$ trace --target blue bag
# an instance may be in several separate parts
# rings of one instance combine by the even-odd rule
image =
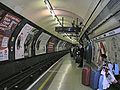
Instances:
[[[119,75],[119,66],[116,62],[114,65],[114,71],[113,69],[114,75]]]
[[[102,75],[100,75],[98,88],[99,90],[103,90],[103,80],[104,76]]]
[[[91,71],[90,82],[90,87],[94,90],[96,90],[98,87],[99,79],[100,75],[100,71],[98,70],[93,70]]]

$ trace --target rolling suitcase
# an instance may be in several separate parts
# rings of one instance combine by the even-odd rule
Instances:
[[[114,71],[113,71],[115,75],[119,75],[119,65],[116,63],[115,62],[113,69],[114,67]]]
[[[90,85],[90,78],[91,68],[89,67],[84,67],[82,70],[82,84],[87,86]]]
[[[104,76],[102,75],[100,75],[98,87],[99,90],[103,90],[103,80]]]
[[[98,70],[93,70],[91,71],[90,82],[90,87],[94,90],[95,90],[99,87],[98,86],[100,75],[100,71]]]

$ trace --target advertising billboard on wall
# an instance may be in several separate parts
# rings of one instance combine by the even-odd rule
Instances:
[[[60,40],[58,43],[56,49],[57,47],[57,51],[66,50],[64,49],[69,49],[70,48],[72,44],[65,42]]]
[[[23,57],[25,56],[24,54],[25,50],[24,52],[25,48],[24,45],[26,40],[28,36],[32,30],[32,29],[36,29],[31,26],[32,25],[26,24],[22,29],[19,34],[17,38],[16,37],[15,48],[15,59],[25,58]]]
[[[35,46],[36,47],[35,50],[35,54],[37,55],[41,54],[46,53],[46,47],[47,43],[51,36],[43,32],[42,32],[38,38]]]
[[[66,49],[70,49],[70,48],[72,45],[71,44],[67,42],[65,45]]]
[[[67,49],[66,48],[65,46],[67,42],[63,42],[62,45],[63,50]]]
[[[59,41],[57,38],[53,37],[51,37],[48,41],[46,47],[47,50],[45,51],[48,53],[55,52],[56,51],[55,47],[56,48]]]
[[[108,57],[108,59],[112,62],[113,62],[117,63],[115,62],[119,63],[120,66],[120,34],[117,34],[117,35],[105,38],[105,41],[107,45]]]
[[[106,33],[97,37],[93,39],[93,49],[94,47],[93,51],[94,50],[93,54],[94,52],[94,57],[93,61],[97,66],[97,64],[99,61],[101,57],[100,56],[101,52],[103,55],[103,53],[107,55],[107,60],[111,61],[113,63],[117,62],[117,64],[118,62],[120,66],[120,60],[119,62],[120,54],[120,28],[118,28],[114,30]]]
[[[9,53],[8,49],[8,45],[9,39],[11,36],[13,32],[19,23],[20,23],[21,19],[20,19],[17,17],[8,12],[7,12],[4,10],[0,8],[0,61],[8,60],[8,51]]]
[[[93,50],[94,50],[93,54],[94,56],[92,61],[96,64],[94,65],[97,65],[97,67],[99,63],[102,63],[102,59],[101,55],[104,54],[108,55],[106,43],[104,40],[99,41],[93,42]]]
[[[62,45],[63,41],[60,40],[57,45],[56,50],[59,51],[63,50]]]
[[[29,32],[29,33],[25,41],[24,46],[24,56],[27,57],[31,57],[32,55],[31,56],[31,51],[32,45],[31,47],[33,40],[34,36],[35,37],[39,30],[38,30],[34,28]]]

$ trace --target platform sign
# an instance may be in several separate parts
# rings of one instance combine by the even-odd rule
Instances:
[[[35,46],[36,47],[35,50],[35,54],[37,55],[46,53],[46,47],[47,43],[51,36],[43,32],[42,32],[38,38],[36,43]]]
[[[22,29],[19,34],[16,40],[15,45],[15,59],[16,59],[24,58],[24,54],[25,46],[24,48],[25,41],[32,30],[32,29],[36,29],[31,26],[32,25],[26,24]]]
[[[97,40],[111,36],[118,34],[120,34],[120,28],[117,28],[117,29],[110,31],[101,35],[94,38],[93,39],[93,40]]]
[[[8,51],[9,53],[8,49],[8,45],[9,39],[11,36],[13,32],[19,23],[20,23],[21,19],[20,19],[17,17],[8,12],[7,12],[4,10],[0,9],[0,61],[8,60]]]
[[[72,27],[55,27],[55,31],[57,32],[64,33],[75,33],[77,29]],[[80,32],[80,30],[79,28],[77,32]]]
[[[106,33],[106,36],[112,36],[110,35],[120,34],[120,28],[118,28],[116,29]]]

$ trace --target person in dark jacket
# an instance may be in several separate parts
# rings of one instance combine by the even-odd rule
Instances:
[[[80,51],[80,58],[81,56],[79,67],[83,67],[83,61],[84,53],[84,49],[83,44],[81,44]]]
[[[77,46],[76,55],[76,63],[80,64],[80,57],[81,59],[80,54],[80,50],[79,46]]]
[[[76,45],[73,49],[73,57],[75,61],[76,59],[77,54],[76,56],[77,49],[77,47]]]

